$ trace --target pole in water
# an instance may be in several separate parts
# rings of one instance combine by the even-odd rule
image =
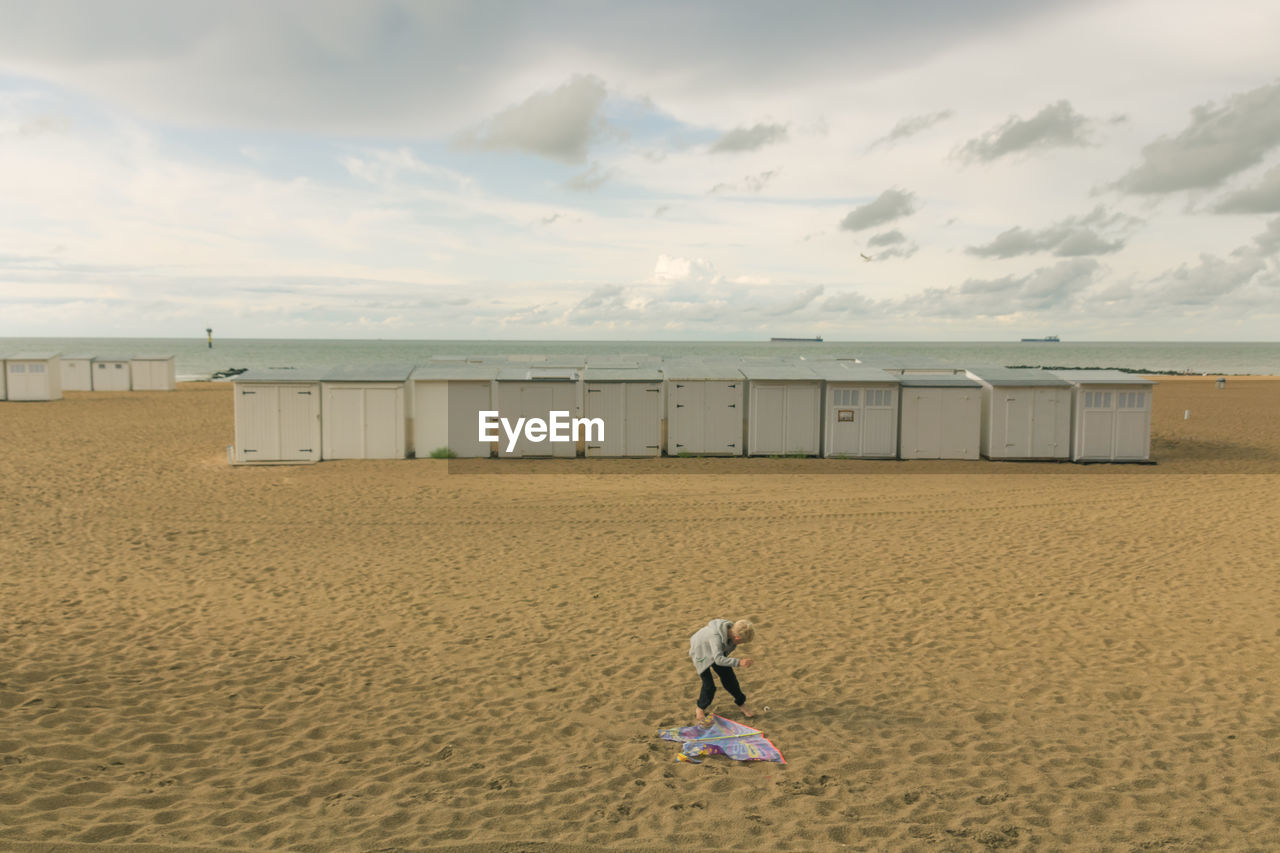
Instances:
[[[212,348],[213,345],[212,340],[212,329],[207,327],[206,331],[208,336],[208,348]]]

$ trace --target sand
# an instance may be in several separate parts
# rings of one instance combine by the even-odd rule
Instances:
[[[1280,848],[1280,429],[1280,381],[1161,380],[1154,397],[1153,466],[796,460],[485,461],[486,473],[454,473],[437,460],[325,462],[314,466],[228,467],[232,391],[226,384],[183,384],[176,393],[70,393],[59,403],[0,403],[0,850],[12,850],[548,850],[1268,850]],[[698,683],[686,655],[688,636],[713,616],[753,618],[759,628],[743,683],[789,763],[680,762],[656,729],[689,721]],[[722,691],[716,710],[735,717]]]

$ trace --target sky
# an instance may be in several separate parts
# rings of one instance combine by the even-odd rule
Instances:
[[[827,340],[1008,340],[1056,333],[1065,340],[1280,341],[1280,64],[1275,51],[1280,5],[1271,0],[1010,0],[866,2],[679,2],[283,0],[279,2],[0,0],[0,337],[166,337],[299,338],[578,340],[745,340],[822,334]]]

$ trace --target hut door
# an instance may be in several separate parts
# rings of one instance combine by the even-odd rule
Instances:
[[[879,389],[864,389],[865,401],[860,415],[864,420],[861,431],[861,455],[871,457],[893,457],[897,451],[897,416],[893,389],[883,388]]]
[[[1038,458],[1063,458],[1066,454],[1069,426],[1069,399],[1064,389],[1052,388],[1043,388],[1034,390],[1034,397],[1031,422],[1031,456]]]
[[[935,390],[918,391],[913,395],[915,404],[911,422],[905,425],[909,428],[909,433],[904,435],[904,456],[910,451],[914,458],[935,459],[942,457],[942,394]]]
[[[584,390],[585,399],[584,404],[585,418],[601,418],[605,426],[603,440],[587,442],[586,456],[617,456],[632,455],[627,452],[628,443],[627,439],[631,425],[628,418],[626,386],[621,383],[588,383]]]
[[[828,422],[830,431],[829,454],[840,456],[863,456],[862,438],[864,417],[859,407],[861,389],[831,388],[830,409],[832,415]]]
[[[657,383],[625,383],[625,445],[622,451],[628,456],[657,456],[660,451],[661,429],[661,386]],[[606,430],[615,428],[606,420]]]
[[[756,454],[779,454],[785,452],[787,406],[786,387],[779,385],[761,385],[753,383],[753,411],[750,419],[753,429],[751,453]]]
[[[278,388],[278,415],[279,421],[278,460],[316,460],[320,458],[319,400],[318,385],[298,388],[285,385]]]
[[[238,388],[235,413],[237,424],[238,458],[243,461],[256,461],[260,460],[275,461],[280,459],[279,428],[279,386],[252,385]]]
[[[1006,394],[1004,398],[1004,457],[1023,458],[1030,456],[1034,390]]]

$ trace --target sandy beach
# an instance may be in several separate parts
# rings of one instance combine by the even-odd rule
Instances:
[[[482,460],[465,467],[431,459],[231,468],[225,448],[233,439],[231,386],[183,383],[176,392],[70,393],[56,403],[0,403],[0,850],[176,851],[617,850],[1273,850],[1280,847],[1280,379],[1156,378],[1151,466],[826,460]],[[675,762],[678,749],[655,732],[691,720],[698,682],[686,653],[689,635],[714,616],[754,619],[758,632],[742,682],[787,763]],[[722,690],[715,709],[737,718]]]

